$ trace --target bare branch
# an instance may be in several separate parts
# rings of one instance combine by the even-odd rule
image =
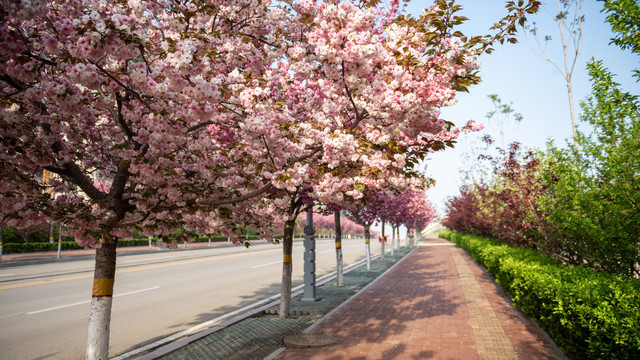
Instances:
[[[25,91],[25,87],[16,80],[4,74],[0,74],[0,79],[15,89],[19,92],[21,92]],[[15,95],[15,92],[14,94],[10,94],[9,96]]]

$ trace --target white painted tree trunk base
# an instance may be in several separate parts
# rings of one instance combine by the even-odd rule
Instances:
[[[392,238],[391,241],[391,256],[394,256],[395,252],[394,254],[394,249],[395,245],[394,247],[395,238]]]
[[[113,297],[109,296],[104,296],[102,297],[93,297],[91,301],[90,309],[86,356],[86,360],[108,360],[110,317]]]
[[[292,263],[283,263],[283,269],[281,289],[281,298],[279,314],[279,318],[289,318],[291,298],[292,271]]]
[[[341,248],[337,249],[336,248],[337,268],[337,286],[340,287],[344,286],[343,265],[343,258],[342,249]]]
[[[371,261],[370,248],[370,244],[368,243],[365,244],[366,258],[366,265],[367,271],[370,271],[371,269]]]

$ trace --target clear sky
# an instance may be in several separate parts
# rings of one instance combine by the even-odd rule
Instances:
[[[513,102],[512,107],[524,117],[516,129],[506,134],[506,141],[518,141],[527,147],[543,149],[549,137],[562,146],[571,136],[570,115],[565,81],[560,73],[550,64],[534,54],[524,37],[519,34],[519,44],[498,45],[492,54],[482,55],[479,59],[482,65],[480,72],[483,82],[470,89],[470,94],[463,93],[458,96],[458,104],[442,110],[442,117],[460,126],[470,119],[485,123],[485,114],[494,108],[488,94],[496,94],[506,103]],[[590,83],[585,69],[587,61],[592,57],[604,61],[604,65],[617,75],[616,80],[623,85],[624,90],[640,95],[640,85],[631,76],[631,70],[640,67],[640,58],[609,43],[613,36],[601,10],[603,3],[592,0],[585,0],[583,8],[584,17],[582,50],[573,74],[574,101],[576,113],[581,114],[579,103],[590,93]],[[442,214],[446,198],[457,194],[462,181],[461,169],[470,141],[481,136],[474,134],[460,140],[456,148],[434,154],[427,162],[426,174],[436,179],[436,186],[428,191],[428,196]],[[456,2],[464,7],[461,14],[471,19],[460,29],[468,36],[486,34],[490,26],[507,13],[504,8],[505,0],[461,0]],[[562,51],[557,30],[549,15],[541,8],[539,13],[529,18],[537,23],[540,33],[553,35],[547,46],[547,51],[557,62],[562,60]],[[429,5],[432,1],[416,1],[408,7],[409,14],[419,14],[422,8]],[[496,141],[499,137],[497,128],[488,126],[483,132],[492,135]],[[554,12],[555,1],[548,1],[550,10]]]

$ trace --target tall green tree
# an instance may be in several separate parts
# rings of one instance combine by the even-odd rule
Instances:
[[[637,0],[599,0],[605,4],[602,12],[607,13],[606,21],[611,25],[611,29],[616,35],[611,39],[611,43],[619,46],[624,50],[629,49],[632,53],[640,54],[640,6]],[[636,69],[634,76],[640,79],[640,70]]]
[[[551,219],[556,228],[556,236],[565,242],[564,248],[573,253],[570,259],[578,263],[585,262],[598,270],[629,275],[640,274],[637,265],[640,261],[640,156],[640,104],[637,96],[622,90],[619,84],[614,81],[613,74],[604,67],[601,61],[592,60],[587,64],[592,83],[592,93],[582,104],[583,113],[581,120],[593,126],[594,131],[589,135],[578,133],[577,140],[580,146],[580,152],[569,152],[552,148],[553,173],[560,175],[552,189],[551,202],[545,205],[553,207]]]

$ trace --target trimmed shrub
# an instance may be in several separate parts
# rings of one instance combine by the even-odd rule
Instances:
[[[582,267],[565,265],[552,260],[532,250],[512,248],[478,236],[455,233],[442,233],[441,237],[449,239],[464,249],[479,263],[485,267],[512,298],[514,305],[539,324],[555,341],[568,357],[575,359],[640,359],[640,280],[627,278],[606,273],[599,273]]]

